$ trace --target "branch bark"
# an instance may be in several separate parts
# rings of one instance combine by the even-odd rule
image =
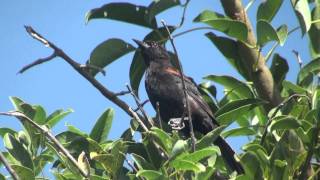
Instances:
[[[17,174],[13,169],[5,157],[1,151],[0,153],[0,162],[2,162],[5,167],[11,175],[13,180],[20,180],[19,176]]]
[[[267,111],[276,106],[280,104],[282,100],[280,93],[275,84],[270,69],[266,66],[264,57],[257,48],[251,48],[256,46],[256,38],[250,21],[242,4],[241,0],[220,0],[225,11],[226,15],[235,20],[238,20],[246,24],[248,30],[247,43],[253,47],[249,47],[243,42],[238,41],[238,50],[241,57],[241,61],[248,65],[247,68],[250,80],[252,80],[257,91],[260,97],[265,100],[270,102],[264,106]]]

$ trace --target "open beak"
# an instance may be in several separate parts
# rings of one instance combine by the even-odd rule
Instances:
[[[134,39],[132,40],[140,47],[138,48],[145,49],[149,48],[149,45],[144,42]]]

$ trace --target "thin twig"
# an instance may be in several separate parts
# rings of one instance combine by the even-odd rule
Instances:
[[[40,58],[32,63],[25,66],[17,73],[23,74],[22,73],[31,68],[34,66],[38,65],[51,60],[55,58],[56,56],[57,58],[57,54],[54,52],[49,56],[44,58]]]
[[[177,27],[178,28],[180,28],[183,24],[185,20],[185,16],[188,5],[191,0],[186,0],[185,4],[181,6],[183,6],[183,11],[180,23]]]
[[[49,130],[50,129],[46,129],[40,126],[28,117],[23,114],[23,113],[16,111],[11,111],[7,112],[0,112],[0,115],[13,116],[17,118],[21,121],[22,121],[26,122],[34,127],[44,134],[49,140],[51,140],[61,153],[65,155],[70,161],[79,171],[83,177],[87,178],[88,177],[88,173],[87,173],[79,166],[77,162],[74,158],[68,151],[68,150],[64,148],[62,144],[56,139],[54,135],[53,136]]]
[[[184,99],[185,101],[184,106],[184,110],[187,110],[188,116],[189,125],[190,129],[190,134],[192,146],[192,151],[195,151],[195,138],[193,126],[189,102],[188,103],[188,98],[187,89],[185,84],[185,80],[184,78],[182,66],[178,56],[178,53],[174,44],[173,39],[171,35],[170,31],[167,26],[164,20],[161,20],[161,22],[166,29],[167,30],[168,36],[170,39],[170,41],[177,59],[178,67],[179,72],[182,83],[183,90],[184,94]],[[184,119],[183,117],[182,121]]]
[[[47,47],[49,47],[53,49],[55,54],[63,59],[70,65],[80,74],[92,84],[102,95],[111,101],[118,106],[128,114],[128,115],[137,120],[144,130],[148,131],[148,130],[144,125],[142,122],[142,116],[134,111],[132,109],[127,103],[118,98],[116,94],[106,88],[98,81],[88,73],[84,71],[80,64],[75,61],[67,55],[64,51],[59,48],[54,44],[46,39],[38,33],[30,26],[25,26],[25,28],[29,35],[33,38],[41,42],[42,43]]]
[[[130,91],[121,91],[117,93],[115,93],[115,96],[122,96],[130,93]]]
[[[145,105],[150,101],[147,99],[141,103],[141,106],[144,107],[144,105]],[[139,111],[139,107],[133,110],[136,112]]]
[[[157,117],[156,115],[158,123],[160,128],[163,129],[161,116],[160,113],[160,107],[159,102],[156,102],[156,107]]]
[[[268,120],[267,124],[266,124],[260,141],[260,145],[263,145],[265,140],[265,136],[266,137],[269,125],[271,124],[273,119],[281,108],[286,104],[292,99],[298,97],[303,97],[307,98],[308,102],[311,103],[309,97],[306,95],[296,94],[294,94],[288,97],[288,98],[278,105],[271,116]]]
[[[127,84],[126,86],[128,90],[133,97],[136,103],[136,104],[141,112],[146,122],[149,122],[149,124],[152,128],[153,124],[150,120],[147,114],[143,108],[142,103],[141,103],[139,98],[138,97],[133,91],[131,87]]]
[[[5,157],[2,153],[1,151],[0,153],[0,160],[3,164],[12,177],[12,179],[17,180],[19,180],[20,179],[15,171],[14,171],[9,163]]]

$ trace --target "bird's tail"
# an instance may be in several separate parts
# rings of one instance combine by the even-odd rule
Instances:
[[[223,138],[219,136],[215,141],[214,144],[218,146],[220,149],[222,156],[224,160],[232,170],[237,172],[239,174],[244,174],[244,170],[241,164],[234,158],[235,152],[233,150]]]

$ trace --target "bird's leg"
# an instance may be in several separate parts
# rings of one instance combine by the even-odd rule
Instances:
[[[174,130],[180,130],[184,128],[185,127],[185,123],[182,121],[188,121],[188,117],[186,117],[187,112],[185,111],[184,111],[181,118],[171,118],[168,123],[169,126]]]

